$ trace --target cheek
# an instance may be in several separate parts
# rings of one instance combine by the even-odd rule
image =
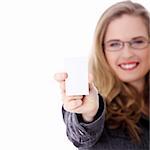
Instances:
[[[147,64],[149,68],[150,71],[150,45],[147,50],[146,48],[146,52],[144,56],[143,55],[144,58],[143,59],[147,60]]]
[[[144,64],[148,69],[149,71],[150,69],[150,50],[149,52],[144,54],[141,58],[144,63]]]
[[[110,67],[111,67],[114,71],[117,64],[118,58],[118,56],[117,55],[113,55],[113,53],[107,53],[106,51],[105,57],[106,55],[106,59]]]
[[[150,68],[150,49],[146,49],[142,51],[141,52],[138,56],[139,56],[140,59],[141,57],[142,63],[143,61],[146,65],[146,66]],[[143,53],[142,54],[142,52],[143,52]]]

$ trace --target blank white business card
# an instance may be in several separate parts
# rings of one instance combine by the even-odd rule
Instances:
[[[88,95],[89,93],[88,76],[88,59],[85,57],[73,57],[69,58],[65,58],[64,62],[65,70],[67,73],[68,74],[68,78],[66,80],[65,84],[66,90],[66,94],[67,96],[76,95]]]

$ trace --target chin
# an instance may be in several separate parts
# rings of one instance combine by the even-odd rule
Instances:
[[[141,80],[145,78],[143,77],[129,77],[125,76],[127,77],[123,76],[125,77],[120,78],[121,81],[127,83],[131,84],[137,82],[141,81]]]

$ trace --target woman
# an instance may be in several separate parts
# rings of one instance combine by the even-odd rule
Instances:
[[[80,149],[78,150],[113,150],[111,149],[120,150],[149,150],[149,89],[150,55],[150,16],[147,10],[142,6],[140,4],[129,1],[123,1],[115,4],[105,11],[101,17],[96,27],[92,51],[89,64],[92,75],[89,79],[89,95],[69,96],[65,96],[65,81],[67,77],[67,73],[56,73],[55,78],[60,84],[62,93],[63,105],[63,116],[67,131],[67,135],[74,145]]]

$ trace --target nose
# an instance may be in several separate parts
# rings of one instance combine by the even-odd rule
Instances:
[[[130,46],[129,43],[124,43],[124,46],[122,52],[122,56],[125,58],[129,58],[133,56],[134,56],[134,52]]]

